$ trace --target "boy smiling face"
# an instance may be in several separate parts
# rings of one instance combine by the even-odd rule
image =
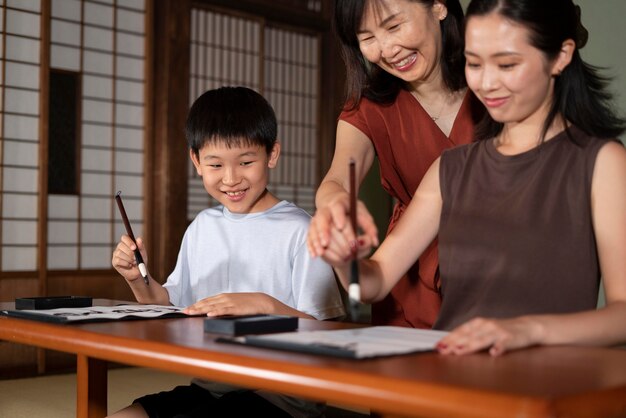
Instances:
[[[264,146],[250,144],[246,141],[240,141],[241,145],[229,146],[224,140],[206,141],[196,156],[193,150],[190,150],[190,156],[198,174],[202,179],[206,191],[215,199],[233,213],[248,213],[261,212],[269,209],[280,201],[266,190],[269,179],[269,169],[276,167],[280,151],[280,143],[275,143],[269,156]]]

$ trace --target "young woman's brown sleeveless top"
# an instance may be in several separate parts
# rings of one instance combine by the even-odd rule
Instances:
[[[443,204],[439,236],[439,247],[443,307],[434,328],[451,329],[476,316],[504,318],[527,314],[566,313],[596,308],[600,277],[590,202],[592,174],[598,151],[606,142],[586,135],[575,126],[569,129],[575,144],[565,131],[528,152],[506,157],[496,150],[491,139],[443,152],[441,160],[440,177]]]

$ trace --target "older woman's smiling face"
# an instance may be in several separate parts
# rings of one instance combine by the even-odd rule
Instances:
[[[393,75],[409,83],[425,81],[434,76],[439,76],[441,47],[441,38],[440,21],[447,15],[447,8],[437,1],[431,8],[419,2],[404,0],[386,0],[384,1],[368,1],[364,13],[360,28],[357,34],[361,51],[365,59]]]

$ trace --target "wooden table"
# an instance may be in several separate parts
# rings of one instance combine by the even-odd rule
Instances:
[[[93,418],[106,416],[107,361],[152,368],[245,386],[276,391],[292,395],[369,409],[385,416],[404,417],[560,417],[626,417],[626,350],[602,348],[552,347],[527,349],[496,358],[481,354],[459,357],[449,357],[428,353],[367,360],[350,360],[217,343],[214,335],[203,332],[203,317],[62,325],[0,317],[0,339],[70,353],[77,354],[77,416]],[[351,324],[300,320],[300,330],[344,328]]]

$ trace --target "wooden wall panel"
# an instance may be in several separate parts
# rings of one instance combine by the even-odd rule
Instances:
[[[7,379],[34,375],[38,372],[37,365],[38,349],[24,345],[0,341],[0,379]]]
[[[135,299],[124,279],[116,272],[112,272],[107,274],[103,273],[96,274],[84,273],[77,275],[54,277],[48,277],[48,295],[79,295],[90,296],[94,298],[99,298],[125,300],[134,301]]]
[[[154,18],[155,22],[154,80],[155,84],[154,95],[154,164],[155,168],[152,191],[155,204],[153,212],[153,245],[151,249],[151,274],[162,283],[174,268],[182,237],[187,226],[186,212],[187,198],[186,178],[188,157],[184,135],[184,126],[188,110],[191,2],[187,0],[163,0],[155,2]]]

